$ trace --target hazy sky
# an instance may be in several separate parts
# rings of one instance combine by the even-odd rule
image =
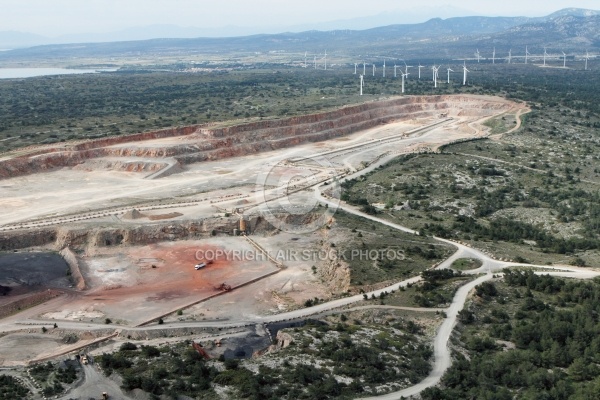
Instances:
[[[206,28],[227,26],[264,27],[300,25],[374,15],[388,11],[416,11],[414,2],[394,0],[190,0],[0,0],[0,31],[14,30],[52,36],[71,33],[96,32],[108,32],[130,27],[158,24],[171,24]],[[600,9],[600,0],[463,0],[459,1],[445,0],[429,0],[419,3],[431,7],[451,6],[470,11],[475,15],[502,16],[543,16],[562,8],[571,7]]]

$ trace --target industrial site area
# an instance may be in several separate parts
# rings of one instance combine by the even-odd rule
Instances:
[[[350,287],[348,265],[319,250],[333,238],[343,240],[344,232],[336,229],[336,206],[340,204],[339,182],[350,177],[357,177],[402,154],[436,152],[441,145],[489,135],[489,128],[482,125],[488,119],[509,113],[519,116],[525,106],[495,97],[445,95],[393,98],[323,113],[286,119],[184,127],[113,138],[26,148],[0,159],[0,184],[3,190],[0,235],[1,250],[12,254],[11,265],[28,265],[24,268],[1,269],[0,285],[12,288],[10,295],[0,297],[1,366],[12,367],[74,354],[91,345],[99,352],[129,338],[164,341],[168,337],[197,338],[221,333],[235,336],[268,323],[309,315],[302,307],[307,299],[319,298],[331,300],[359,292]],[[65,332],[78,336],[76,343],[61,343]]]
[[[209,125],[188,126],[124,136],[24,148],[5,155],[0,161],[1,189],[0,248],[3,252],[0,282],[5,295],[0,298],[0,366],[14,371],[49,361],[85,359],[83,382],[61,394],[59,398],[86,398],[108,390],[113,398],[147,398],[125,393],[116,378],[108,378],[86,364],[96,356],[118,350],[126,341],[148,345],[172,345],[188,340],[205,359],[257,357],[289,344],[289,338],[280,330],[343,310],[359,310],[373,306],[353,307],[370,296],[374,298],[421,280],[417,273],[379,282],[351,282],[350,256],[369,256],[369,252],[347,247],[345,256],[337,251],[357,230],[368,221],[404,235],[402,241],[437,248],[440,256],[426,268],[446,268],[459,259],[479,259],[484,264],[470,273],[488,273],[462,287],[443,318],[437,314],[444,310],[396,306],[404,312],[434,311],[438,317],[425,319],[435,352],[434,368],[427,379],[417,385],[404,384],[405,392],[393,392],[390,396],[415,394],[437,382],[449,364],[448,337],[470,289],[493,276],[489,274],[516,263],[494,258],[464,244],[420,235],[412,230],[365,213],[343,200],[343,182],[360,178],[401,155],[436,153],[444,145],[494,136],[484,122],[505,116],[516,121],[511,131],[520,128],[520,116],[529,111],[525,104],[497,97],[467,95],[401,96],[299,117],[238,123],[231,120]],[[596,276],[596,272],[564,267],[555,274]],[[345,220],[351,215],[364,221],[355,226]],[[388,392],[402,386],[381,387]]]
[[[516,1],[411,4],[385,1],[362,2],[171,2],[162,0],[92,3],[60,1],[24,5],[7,0],[0,15],[0,296],[0,400],[410,400],[514,399],[583,400],[600,398],[600,36],[600,10],[590,9],[592,0],[554,0],[533,6]]]

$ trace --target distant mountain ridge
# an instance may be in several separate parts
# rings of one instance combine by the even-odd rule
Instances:
[[[572,8],[558,11],[543,18],[511,17],[460,17],[444,19],[436,18],[417,24],[397,24],[363,30],[308,31],[296,33],[268,34],[223,38],[163,39],[118,42],[47,45],[1,52],[0,59],[39,57],[81,57],[102,55],[107,56],[118,56],[156,52],[167,54],[225,52],[290,52],[318,54],[327,50],[331,54],[335,52],[364,57],[385,54],[398,57],[463,57],[472,55],[474,46],[505,51],[512,47],[539,46],[550,46],[571,51],[591,50],[600,48],[600,11],[577,9]]]
[[[10,49],[15,47],[14,44],[18,44],[19,47],[28,46],[34,46],[39,44],[45,39],[43,36],[34,34],[15,31],[0,31],[0,49]]]
[[[126,28],[117,31],[102,33],[88,33],[66,34],[55,37],[50,37],[20,32],[0,32],[0,49],[29,47],[39,45],[81,43],[90,43],[147,40],[157,38],[189,38],[208,37],[212,38],[248,36],[257,34],[257,28],[250,26],[194,27],[195,26],[186,27],[170,24],[155,24],[151,25]],[[432,7],[422,6],[409,10],[387,11],[379,14],[334,21],[310,23],[292,26],[282,26],[272,25],[261,28],[260,34],[275,34],[285,32],[301,32],[313,30],[326,31],[345,29],[362,30],[380,26],[385,26],[395,24],[410,24],[424,22],[434,17],[448,18],[472,15],[471,11],[452,6],[451,5]]]
[[[600,11],[596,10],[585,9],[575,8],[566,8],[555,12],[542,19],[549,20],[561,17],[569,16],[580,17],[587,17],[600,15]]]
[[[538,23],[528,23],[510,28],[506,31],[499,34],[495,37],[496,42],[503,42],[504,44],[515,43],[543,46],[548,46],[565,51],[575,48],[584,49],[600,48],[600,12],[589,16],[558,15],[544,22]]]

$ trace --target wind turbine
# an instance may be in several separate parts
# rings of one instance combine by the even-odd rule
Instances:
[[[375,75],[376,67],[374,62],[372,65],[373,69],[372,67],[373,71],[373,78]]]
[[[547,55],[546,47],[544,47],[543,65],[545,68],[546,64],[546,58],[548,54]]]
[[[566,68],[566,54],[563,50],[562,54],[563,52],[563,68]]]
[[[525,64],[529,63],[528,62],[528,56],[531,54],[528,52],[528,48],[526,45],[525,58]]]
[[[432,68],[433,71],[433,75],[434,87],[437,88],[437,85],[438,71],[441,66],[441,64],[439,67],[435,67],[435,64]]]
[[[494,46],[493,51],[492,57],[493,63],[494,65],[495,63],[495,57],[496,51]]]
[[[477,58],[477,61],[479,64],[480,60],[480,53],[478,49],[477,50],[475,54]]]
[[[355,69],[354,73],[356,76],[357,72],[358,63],[353,64],[355,65]]]
[[[420,81],[421,77],[421,68],[424,68],[424,66],[420,65],[420,64],[419,62],[418,71],[418,77]]]
[[[324,70],[327,70],[327,53],[325,49],[324,60]]]
[[[363,76],[366,75],[366,64],[364,60],[363,61]]]
[[[364,95],[363,94],[364,75],[363,77],[363,75],[360,75],[360,96]]]
[[[586,49],[585,65],[585,70],[589,69],[588,68],[589,53]]]
[[[447,70],[447,83],[450,84],[450,72],[455,72],[449,68]]]
[[[385,62],[385,58],[384,57],[383,64],[383,78],[385,78],[386,66]]]
[[[466,62],[465,60],[463,67],[463,86],[467,85],[466,84],[467,78],[467,73],[470,72],[467,68],[466,66]]]
[[[402,80],[401,93],[405,93],[405,77],[406,77],[410,74],[408,73],[402,73],[401,71]]]
[[[412,66],[408,66],[405,62],[405,74],[407,74],[408,76],[409,72],[408,74],[408,69],[414,67]]]
[[[397,76],[397,66],[398,65],[394,64],[394,78],[398,77]]]
[[[509,50],[508,59],[508,64],[511,64],[512,54],[512,49]]]

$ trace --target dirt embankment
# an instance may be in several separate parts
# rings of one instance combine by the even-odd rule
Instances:
[[[0,233],[0,251],[6,251],[47,245],[56,241],[57,237],[57,233],[56,229],[48,228],[32,230],[20,230]]]
[[[43,303],[49,300],[62,294],[62,292],[55,290],[48,289],[32,294],[10,303],[0,306],[0,319],[4,318],[10,315],[14,314],[23,310]]]
[[[350,106],[333,111],[281,119],[252,122],[226,127],[199,125],[148,132],[125,136],[106,138],[60,147],[43,148],[33,153],[0,162],[0,179],[44,171],[61,167],[71,167],[82,164],[87,160],[105,157],[141,157],[157,159],[156,163],[146,160],[98,163],[99,167],[126,170],[156,171],[163,167],[165,157],[171,157],[181,164],[226,158],[289,147],[303,143],[321,141],[345,135],[395,121],[442,114],[457,115],[486,115],[501,109],[510,108],[509,102],[478,98],[473,96],[457,96],[442,95],[405,97]],[[154,146],[144,146],[144,140],[181,137],[181,142]],[[95,168],[93,163],[88,163],[90,168]]]
[[[78,290],[83,290],[87,287],[83,276],[81,272],[79,267],[79,263],[75,254],[69,247],[66,247],[59,252],[59,253],[65,260],[69,266],[72,278]]]

